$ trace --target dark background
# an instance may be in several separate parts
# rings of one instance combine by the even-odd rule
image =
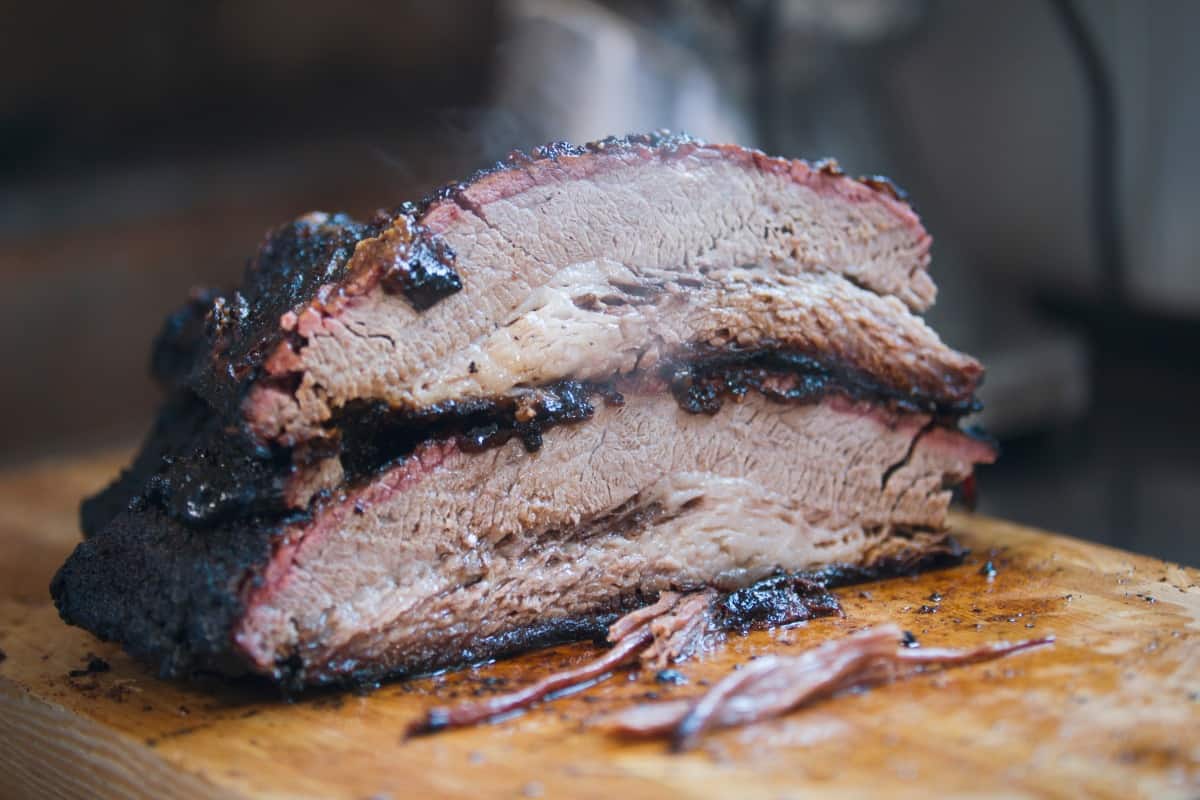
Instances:
[[[313,208],[361,214],[414,197],[522,146],[664,127],[804,157],[836,156],[851,173],[886,172],[907,188],[936,239],[933,270],[942,292],[930,320],[950,344],[980,356],[990,368],[983,422],[1005,445],[1001,463],[979,472],[983,511],[1193,564],[1200,563],[1200,542],[1193,532],[1200,481],[1200,147],[1200,55],[1190,41],[1200,26],[1200,4],[1186,2],[833,0],[598,2],[551,0],[422,3],[241,0],[226,2],[4,3],[0,51],[0,414],[6,422],[0,465],[129,443],[141,434],[159,397],[145,374],[148,345],[162,318],[196,284],[231,284],[268,228]]]

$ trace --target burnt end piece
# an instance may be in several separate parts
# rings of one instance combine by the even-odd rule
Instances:
[[[407,228],[414,232],[404,248],[391,250],[381,269],[380,283],[385,292],[403,294],[417,310],[426,310],[444,298],[461,290],[463,283],[453,267],[455,255],[452,249],[445,243],[410,221]],[[379,241],[386,241],[388,234],[384,234]]]

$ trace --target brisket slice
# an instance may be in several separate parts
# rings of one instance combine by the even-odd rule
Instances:
[[[932,303],[936,290],[927,273],[930,239],[911,210],[886,183],[852,181],[833,165],[776,159],[733,145],[709,145],[680,136],[614,139],[578,148],[560,145],[520,154],[417,205],[405,205],[362,225],[341,216],[312,214],[274,233],[250,267],[240,290],[221,300],[212,318],[212,348],[194,367],[192,386],[223,413],[238,405],[260,435],[295,440],[314,436],[335,409],[352,400],[379,399],[395,406],[422,407],[470,396],[493,397],[517,385],[536,385],[564,377],[593,378],[643,365],[688,340],[752,344],[773,334],[788,338],[778,319],[747,325],[746,314],[771,315],[768,305],[756,302],[749,310],[727,291],[732,280],[786,293],[779,278],[825,273],[918,312]],[[970,394],[971,362],[944,352],[920,368],[966,380],[946,391]],[[692,310],[716,303],[714,318],[663,323],[662,314],[681,297],[692,297]]]
[[[975,408],[979,363],[945,346],[915,313],[934,297],[926,271],[929,239],[908,207],[884,183],[852,181],[836,170],[678,138],[638,137],[520,155],[419,205],[407,205],[363,225],[339,216],[311,214],[269,236],[236,293],[198,296],[169,321],[155,348],[154,370],[169,399],[134,466],[83,508],[85,539],[57,575],[51,589],[63,617],[177,674],[198,668],[263,674],[291,686],[366,680],[451,666],[600,632],[614,617],[670,591],[738,590],[778,573],[804,575],[820,585],[916,568],[952,550],[942,533],[951,488],[995,456],[989,445],[957,430],[957,420]]]
[[[623,406],[598,406],[591,421],[546,430],[541,450],[532,456],[517,439],[479,453],[464,452],[455,439],[426,443],[400,464],[317,508],[310,516],[269,530],[254,522],[192,530],[153,507],[126,511],[81,546],[56,579],[56,595],[65,617],[173,668],[236,655],[248,669],[301,685],[424,671],[501,655],[539,643],[594,632],[618,613],[667,591],[707,586],[733,590],[779,571],[802,572],[841,565],[866,572],[914,564],[940,543],[951,486],[992,455],[989,447],[917,414],[893,414],[834,395],[814,404],[779,404],[755,392],[709,416],[687,413],[666,392],[627,396]]]

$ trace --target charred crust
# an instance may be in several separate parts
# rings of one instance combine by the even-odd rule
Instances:
[[[201,535],[159,510],[150,508],[120,512],[97,534],[80,543],[55,576],[49,589],[63,621],[85,628],[103,640],[120,642],[129,653],[157,665],[162,677],[175,677],[206,668],[234,675],[248,670],[231,645],[230,630],[242,611],[241,585],[247,573],[267,562],[276,525],[250,518],[231,526],[215,528]]]
[[[170,396],[132,466],[107,488],[82,502],[81,521],[85,537],[94,536],[123,511],[155,509],[189,527],[209,527],[245,517],[278,518],[288,512],[283,506],[285,488],[295,469],[290,451],[278,446],[260,444],[239,427],[228,428],[205,402],[190,392],[182,391]]]
[[[171,391],[184,387],[203,358],[208,347],[206,318],[221,294],[215,289],[202,288],[192,290],[185,305],[168,316],[152,345],[151,358],[151,374],[164,389]]]
[[[841,608],[836,597],[830,593],[828,583],[814,581],[802,575],[778,573],[745,588],[728,593],[716,603],[719,624],[723,629],[743,631],[772,627],[841,613]]]
[[[385,229],[376,236],[361,243],[355,254],[356,272],[348,277],[342,295],[363,295],[377,284],[388,294],[402,294],[416,310],[424,310],[462,289],[462,280],[454,270],[455,254],[451,247],[419,224],[406,205],[397,214],[389,219]],[[327,307],[332,305],[327,298],[317,297]]]
[[[236,431],[231,433],[205,433],[201,445],[188,448],[182,453],[164,455],[159,470],[148,479],[140,501],[163,508],[170,516],[192,527],[207,527],[248,516],[276,516],[289,479],[295,468],[288,451],[282,448],[257,445],[245,432]]]
[[[159,424],[170,436],[140,492],[126,505],[131,508],[150,506],[160,508],[172,518],[192,527],[209,527],[240,518],[279,516],[281,499],[294,469],[290,451],[275,445],[261,445],[240,427],[229,428],[201,400],[182,398],[183,408],[174,419]],[[187,439],[178,432],[180,428],[192,433]]]
[[[668,129],[659,129],[648,133],[636,133],[618,137],[612,136],[584,145],[585,149],[591,152],[603,152],[614,149],[629,149],[635,147],[644,147],[657,150],[676,151],[687,145],[703,145],[702,141],[691,136],[685,132],[673,132]]]
[[[611,396],[614,390],[602,384],[566,380],[557,382],[517,397],[446,402],[418,411],[397,410],[381,402],[352,403],[340,409],[328,426],[340,444],[340,453],[349,483],[360,482],[405,459],[422,443],[433,440],[455,439],[464,452],[477,452],[500,446],[516,437],[531,452],[540,448],[542,432],[550,427],[589,420],[595,412],[592,397]]]
[[[376,225],[360,223],[345,215],[310,214],[272,231],[245,270],[240,288],[232,293],[213,297],[206,315],[205,358],[198,362],[189,377],[188,385],[220,412],[232,416],[250,382],[257,377],[261,365],[287,333],[280,326],[280,316],[309,304],[322,286],[336,284],[346,276],[346,267],[358,243],[378,233]]]
[[[979,410],[982,406],[972,393],[969,379],[956,386],[948,378],[946,394],[936,395],[889,385],[836,359],[822,358],[783,349],[721,350],[693,349],[680,357],[664,362],[660,370],[681,408],[691,413],[716,414],[727,400],[741,400],[751,389],[779,402],[815,402],[832,393],[840,393],[852,399],[877,403],[897,411],[930,413],[950,421]]]
[[[204,403],[188,393],[183,392],[171,395],[156,419],[133,463],[118,476],[109,486],[83,501],[80,508],[80,523],[85,538],[95,535],[142,494],[148,481],[160,468],[163,456],[171,452],[181,452],[193,443],[191,422],[197,413],[205,408]]]
[[[407,259],[392,263],[380,279],[384,292],[404,294],[418,311],[427,309],[442,299],[463,289],[461,279],[453,269],[454,253],[450,247],[439,240],[435,242],[420,240],[413,247]]]

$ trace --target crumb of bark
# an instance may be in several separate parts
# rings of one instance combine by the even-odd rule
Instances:
[[[107,661],[99,657],[92,656],[88,661],[87,666],[83,669],[73,669],[68,672],[68,677],[73,678],[78,678],[90,675],[108,672],[111,668]]]

